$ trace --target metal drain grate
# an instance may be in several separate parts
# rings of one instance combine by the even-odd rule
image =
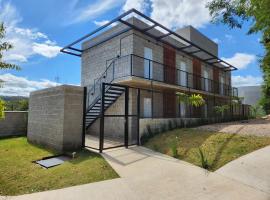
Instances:
[[[39,160],[35,161],[35,163],[36,163],[43,167],[48,168],[54,167],[62,164],[66,161],[70,160],[71,158],[67,156],[61,155],[59,156],[57,156],[46,158]]]

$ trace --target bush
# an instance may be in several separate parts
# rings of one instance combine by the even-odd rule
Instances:
[[[209,169],[210,165],[209,167],[208,161],[203,152],[201,149],[202,148],[199,148],[199,152],[201,164],[202,168],[207,169]]]
[[[178,149],[178,137],[176,136],[175,140],[172,142],[171,147],[172,155],[174,158],[178,158],[179,156],[178,151],[177,147]]]

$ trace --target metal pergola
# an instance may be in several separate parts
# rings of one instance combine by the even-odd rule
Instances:
[[[81,47],[77,47],[75,46],[81,44],[85,41],[95,37],[96,35],[109,28],[116,23],[121,23],[127,26],[126,28],[105,38],[102,42],[108,41],[108,40],[132,29],[140,32],[154,39],[158,42],[161,42],[174,48],[179,51],[196,58],[208,64],[216,67],[221,69],[225,71],[232,71],[238,69],[235,67],[192,42],[186,39],[182,36],[160,24],[149,17],[140,12],[135,9],[131,9],[123,14],[95,30],[88,34],[82,37],[61,49],[61,52],[69,54],[76,56],[81,56],[82,52],[88,49],[81,49]],[[131,17],[135,17],[141,20],[142,23],[130,23],[128,19]]]

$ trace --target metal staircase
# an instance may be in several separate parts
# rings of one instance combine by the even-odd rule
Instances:
[[[102,93],[101,94],[102,83],[108,83],[105,88],[104,91],[104,111],[108,109],[124,92],[125,88],[117,85],[111,84],[115,78],[114,74],[115,68],[115,61],[120,58],[116,57],[118,58],[113,59],[105,71],[99,78],[94,80],[94,85],[88,90],[87,95],[86,113],[85,116],[85,126],[87,130],[99,117],[101,113],[101,109]]]
[[[122,95],[125,90],[125,88],[117,86],[111,85],[113,86],[109,86],[105,91],[104,100],[104,110],[106,110]],[[85,121],[86,127],[87,130],[95,121],[99,116],[101,112],[101,96],[99,96],[94,104],[93,103],[87,111]]]

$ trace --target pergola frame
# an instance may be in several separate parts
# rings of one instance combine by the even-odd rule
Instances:
[[[122,31],[118,34],[113,34],[112,38],[116,36],[132,29],[136,30],[154,39],[159,42],[161,42],[174,48],[179,51],[196,58],[208,64],[221,69],[225,71],[230,71],[237,70],[237,68],[228,63],[190,41],[183,37],[177,33],[169,29],[162,25],[135,9],[131,9],[123,14],[95,30],[84,36],[75,41],[61,49],[61,52],[66,53],[72,55],[81,57],[83,50],[73,47],[76,45],[88,39],[92,36],[98,33],[107,28],[115,23],[119,22],[129,27],[129,28]],[[147,21],[153,24],[148,26],[150,27],[144,28],[140,27],[130,23],[123,18],[133,14],[138,15],[143,21]],[[185,45],[184,42],[188,45],[181,47],[177,47],[173,42],[165,41],[165,39],[171,36],[172,40],[176,38],[181,41],[181,44]],[[162,35],[156,36],[148,32],[154,29],[158,30],[161,29],[167,32]],[[198,55],[199,52],[203,56]],[[107,38],[108,41],[111,38]]]

